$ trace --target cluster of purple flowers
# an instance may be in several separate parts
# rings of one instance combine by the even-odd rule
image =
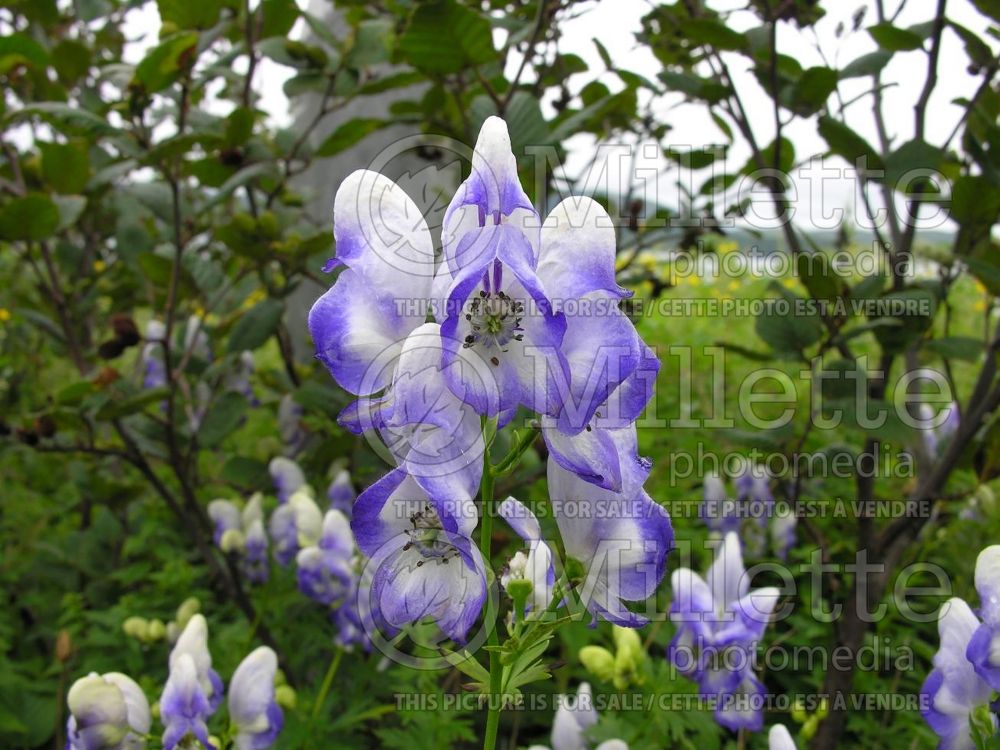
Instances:
[[[224,684],[212,665],[206,621],[202,615],[194,614],[180,634],[169,656],[169,676],[159,701],[159,714],[164,727],[162,741],[164,750],[200,746],[206,750],[214,750],[220,745],[209,736],[208,721],[223,702]],[[152,723],[150,706],[141,688],[128,676],[119,673],[93,674],[76,681],[68,692],[67,750],[140,750],[145,747]],[[244,658],[232,675],[227,703],[234,749],[243,750],[265,750],[273,744],[284,725],[283,713],[276,700],[277,657],[269,647],[259,647]]]
[[[670,619],[678,629],[667,650],[668,659],[680,673],[698,682],[701,695],[717,699],[716,719],[722,726],[735,730],[743,728],[758,732],[763,726],[762,701],[758,699],[765,689],[754,673],[755,653],[779,596],[779,590],[771,587],[749,591],[749,579],[743,565],[740,541],[735,532],[728,532],[723,539],[714,561],[704,579],[689,568],[678,568],[672,576],[673,599],[670,610]]]
[[[983,550],[978,557],[975,570],[975,586],[980,598],[979,617],[964,600],[954,597],[942,606],[939,616],[940,647],[933,660],[934,668],[925,681],[922,690],[927,705],[922,711],[925,719],[940,738],[940,747],[944,750],[971,750],[985,745],[1000,727],[996,715],[995,691],[1000,690],[1000,545],[993,545]]]
[[[334,284],[312,307],[308,323],[319,357],[339,385],[359,398],[340,415],[340,423],[357,434],[376,430],[392,455],[393,469],[357,497],[352,525],[360,549],[378,563],[372,584],[373,617],[388,634],[429,616],[448,637],[461,642],[481,612],[486,594],[486,564],[471,540],[480,518],[475,500],[483,473],[484,420],[504,428],[520,410],[534,414],[548,447],[549,490],[566,553],[594,571],[588,604],[594,614],[628,626],[646,622],[622,603],[648,598],[661,580],[673,538],[669,517],[642,489],[651,464],[638,455],[634,421],[650,399],[659,363],[617,304],[628,295],[615,281],[615,230],[604,209],[588,198],[565,199],[542,221],[521,186],[505,122],[492,116],[483,123],[469,174],[445,212],[439,260],[421,212],[400,187],[382,175],[361,169],[340,185],[333,210],[337,254],[326,267],[341,270]]]
[[[739,536],[747,553],[756,556],[763,554],[769,545],[774,555],[780,559],[787,559],[788,552],[795,543],[797,519],[793,513],[779,510],[771,489],[771,477],[764,467],[749,464],[734,479],[735,496],[729,493],[724,480],[716,474],[707,474],[703,481],[703,502],[699,512],[710,531],[722,537],[731,532]]]

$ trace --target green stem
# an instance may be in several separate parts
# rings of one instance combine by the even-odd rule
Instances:
[[[318,695],[314,704],[310,719],[310,724],[317,719],[320,712],[325,702],[335,676],[338,670],[343,654],[343,649],[336,646]]]
[[[489,670],[490,678],[487,721],[483,746],[483,750],[495,750],[501,710],[501,685],[502,669],[499,658],[499,641],[495,608],[487,607],[487,613],[489,633],[488,638],[489,652]],[[480,490],[482,505],[482,523],[480,541],[480,550],[485,564],[492,570],[491,554],[493,507],[494,477],[487,450],[484,460],[484,467]]]

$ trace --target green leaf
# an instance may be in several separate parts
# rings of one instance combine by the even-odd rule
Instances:
[[[864,165],[867,170],[878,170],[884,168],[882,161],[872,146],[852,129],[838,120],[825,116],[819,118],[819,134],[826,142],[831,153],[841,156],[852,165],[858,166],[858,159],[864,159]]]
[[[41,163],[43,179],[57,192],[67,194],[77,194],[83,192],[90,177],[90,163],[87,142],[71,141],[67,143],[49,143],[41,142],[37,144],[41,151],[42,159]]]
[[[100,420],[108,420],[119,419],[142,411],[149,406],[166,400],[169,394],[169,387],[163,386],[144,390],[138,394],[122,399],[114,398],[106,403],[98,410],[96,417]]]
[[[86,74],[90,67],[92,55],[90,48],[81,42],[73,39],[63,39],[52,51],[52,64],[61,80],[68,85],[74,83]]]
[[[724,99],[729,93],[729,89],[715,79],[702,78],[692,73],[685,72],[663,71],[657,76],[662,80],[669,90],[683,93],[693,98],[701,99],[710,103],[716,103]]]
[[[391,124],[389,121],[372,118],[357,118],[345,122],[330,134],[317,149],[316,155],[321,157],[332,156],[354,145],[368,135]]]
[[[252,308],[237,321],[230,335],[228,345],[228,352],[235,353],[255,349],[265,343],[276,330],[280,322],[283,311],[283,304],[281,300],[269,298],[262,301]]]
[[[263,14],[261,23],[260,38],[265,39],[272,37],[286,37],[294,25],[300,13],[295,0],[262,0],[260,7]]]
[[[977,338],[957,336],[938,338],[926,341],[925,348],[945,358],[976,362],[982,355],[985,349],[983,341]]]
[[[60,222],[60,214],[58,206],[48,197],[38,192],[26,196],[12,199],[0,208],[0,238],[12,240],[37,241],[47,239],[57,230]]]
[[[207,29],[214,25],[218,20],[223,0],[156,0],[161,20],[165,24],[173,24],[179,29]]]
[[[89,111],[78,106],[73,106],[60,102],[37,102],[23,107],[19,110],[10,113],[7,121],[16,121],[35,115],[40,117],[60,132],[86,135],[92,137],[111,135],[117,134],[118,130],[112,126],[103,118]]]
[[[384,76],[371,81],[359,87],[357,91],[358,95],[370,95],[379,93],[416,84],[425,80],[424,75],[416,71],[406,71]]]
[[[151,50],[135,69],[135,78],[143,87],[147,94],[155,93],[167,87],[180,77],[183,70],[190,69],[194,62],[194,53],[198,40],[198,32],[184,32],[170,36]]]
[[[866,54],[854,60],[843,68],[839,75],[841,79],[847,79],[857,77],[861,77],[872,76],[880,72],[892,58],[892,53],[884,50],[878,51]]]
[[[924,41],[924,37],[914,31],[898,28],[886,22],[869,27],[868,31],[880,48],[891,51],[908,51],[922,48]]]
[[[18,66],[26,65],[40,69],[44,69],[48,63],[48,54],[40,44],[26,34],[19,32],[0,37],[0,74],[6,74]]]
[[[389,60],[391,50],[394,44],[394,37],[393,20],[386,18],[363,20],[354,31],[353,43],[344,59],[345,64],[353,68],[363,68],[383,63]]]
[[[452,0],[434,0],[417,6],[398,42],[397,50],[401,57],[416,68],[432,75],[442,75],[460,72],[472,66],[488,63],[496,59],[492,38],[492,29],[489,19],[473,9],[459,4]]]
[[[984,258],[974,257],[965,258],[965,261],[971,273],[994,295],[1000,295],[1000,266],[996,261],[997,252],[995,249],[988,260]]]
[[[807,68],[792,88],[791,99],[788,106],[791,110],[803,116],[809,116],[819,111],[825,104],[828,98],[836,89],[838,81],[838,76],[835,70],[821,66]]]
[[[226,119],[224,138],[225,145],[229,147],[244,145],[252,135],[255,116],[253,111],[244,107],[237,107]]]
[[[831,267],[828,256],[820,252],[815,253],[800,253],[796,260],[796,267],[798,277],[814,299],[832,301],[838,298],[844,290],[844,281]]]
[[[720,19],[706,18],[696,18],[682,23],[680,27],[681,33],[690,41],[696,44],[709,46],[719,50],[734,51],[740,51],[747,48],[747,41],[745,36],[737,31],[728,27]]]
[[[212,404],[201,423],[197,435],[199,443],[206,448],[217,446],[222,440],[239,427],[243,420],[248,406],[247,400],[243,395],[231,391],[224,394]]]
[[[965,51],[971,62],[975,65],[986,67],[995,64],[995,59],[990,47],[978,36],[973,32],[967,28],[953,21],[949,20],[949,24],[955,32],[962,40],[965,46]]]
[[[940,147],[933,146],[922,140],[911,140],[901,145],[886,157],[884,182],[894,189],[912,191],[918,189],[918,183],[926,179],[929,173],[939,173],[944,156]]]
[[[246,489],[255,490],[270,481],[266,463],[244,456],[233,456],[227,460],[220,473],[220,478],[224,481]]]
[[[793,305],[801,299],[794,297],[769,301],[761,314],[756,317],[755,329],[759,337],[776,352],[801,355],[805,349],[819,341],[822,335],[822,326],[817,315],[805,315],[801,310],[785,309],[785,302]]]
[[[66,196],[54,196],[52,199],[58,208],[59,216],[59,222],[56,231],[61,231],[75,224],[82,214],[88,201],[85,197],[77,195],[68,195]]]

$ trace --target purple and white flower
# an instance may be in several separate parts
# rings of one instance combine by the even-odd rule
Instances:
[[[486,578],[483,559],[469,539],[478,521],[478,511],[470,494],[455,495],[451,500],[428,495],[414,478],[397,468],[365,490],[357,499],[352,525],[359,549],[370,558],[361,586],[368,596],[359,602],[365,619],[370,614],[375,623],[391,633],[429,617],[434,620],[445,635],[462,643],[483,607],[486,595]]]
[[[160,699],[160,715],[165,728],[163,739],[164,750],[173,750],[179,746],[187,748],[191,746],[191,741],[196,740],[206,750],[212,750],[206,722],[214,710],[206,693],[202,682],[199,678],[195,659],[188,653],[180,653],[175,657],[171,655],[170,671],[168,679]]]
[[[265,750],[273,744],[284,725],[284,715],[275,698],[275,678],[277,670],[277,659],[274,651],[263,645],[253,651],[240,662],[231,679],[228,698],[229,715],[234,729],[233,747],[237,750]]]
[[[270,517],[268,530],[274,546],[275,559],[282,565],[288,565],[300,549],[317,544],[322,533],[323,515],[311,494],[304,486],[291,494],[287,502],[277,507]]]
[[[336,472],[327,490],[327,497],[330,503],[330,508],[340,511],[349,517],[352,513],[353,504],[357,495],[353,486],[350,474],[345,468]]]
[[[169,658],[169,666],[172,671],[175,663],[181,656],[186,655],[191,658],[196,670],[196,677],[210,705],[211,712],[214,712],[222,700],[223,684],[218,674],[212,667],[212,660],[208,647],[208,631],[206,618],[198,612],[191,617],[175,643]]]
[[[167,385],[167,373],[163,358],[163,347],[162,343],[166,335],[166,327],[164,323],[153,318],[147,324],[144,337],[146,341],[141,350],[140,361],[143,372],[143,388],[150,389]]]
[[[277,416],[279,431],[285,454],[289,456],[295,456],[301,451],[307,439],[307,434],[302,425],[303,408],[294,398],[293,394],[289,393],[280,398]]]
[[[782,724],[776,724],[771,727],[768,737],[768,750],[797,750],[794,742],[788,729]]]
[[[972,734],[970,722],[974,715],[985,711],[995,733],[997,726],[996,718],[987,710],[993,695],[993,688],[978,674],[974,665],[967,656],[972,649],[972,640],[982,625],[965,601],[956,597],[947,601],[941,608],[938,624],[940,646],[933,659],[934,668],[925,680],[921,692],[927,701],[927,707],[922,709],[923,717],[940,738],[939,747],[943,750],[974,750],[977,746]]]
[[[351,589],[354,577],[352,561],[355,555],[354,541],[348,518],[341,511],[331,510],[324,516],[321,535],[317,543],[301,549],[296,556],[298,584],[301,591],[319,603],[329,606],[339,604]]]
[[[70,715],[67,721],[67,739],[66,750],[140,750],[146,746],[145,736],[149,733],[151,722],[150,707],[145,695],[137,683],[125,674],[113,672],[102,675],[92,673],[74,682],[66,695]]]
[[[743,566],[740,542],[735,533],[725,535],[714,562],[704,579],[688,568],[680,568],[672,574],[673,599],[669,618],[677,625],[677,631],[668,648],[668,657],[679,672],[697,681],[702,695],[723,698],[715,712],[717,721],[723,726],[733,730],[744,728],[756,731],[763,727],[763,717],[758,703],[740,698],[761,695],[764,689],[753,672],[754,654],[778,599],[778,589],[770,587],[749,591],[749,579]]]
[[[279,502],[285,504],[291,495],[306,485],[305,476],[300,466],[292,459],[282,456],[275,456],[269,463],[268,468]]]
[[[551,731],[551,740],[552,750],[589,750],[591,744],[586,737],[586,731],[598,722],[599,716],[595,708],[590,685],[584,682],[579,685],[576,695],[572,697],[560,695]],[[621,740],[613,739],[598,744],[594,750],[628,750],[627,744]],[[549,750],[543,746],[535,745],[528,750]]]
[[[651,499],[642,486],[651,465],[637,458],[635,426],[618,432],[616,443],[623,465],[630,465],[620,493],[605,489],[563,468],[551,455],[548,464],[548,480],[550,501],[567,555],[583,564],[586,577],[580,589],[581,598],[594,615],[620,625],[637,627],[647,623],[647,618],[628,609],[623,602],[644,600],[653,594],[665,572],[667,554],[673,546],[673,532],[669,516],[663,508]]]
[[[500,577],[501,585],[509,592],[513,581],[526,581],[532,586],[526,602],[525,610],[530,618],[532,614],[537,615],[546,610],[552,600],[555,583],[554,556],[550,547],[542,538],[540,525],[535,515],[524,505],[510,496],[498,506],[498,513],[528,545],[527,551],[518,550],[508,563],[506,571]]]
[[[966,655],[978,675],[994,690],[1000,690],[1000,545],[993,545],[981,551],[977,559],[975,570],[975,586],[980,598],[980,615],[982,622],[976,630],[969,643]]]
[[[221,499],[212,500],[208,506],[208,513],[214,525],[213,539],[224,553],[238,553],[244,573],[250,581],[257,583],[265,582],[269,576],[269,570],[267,554],[268,541],[263,524],[263,496],[259,493],[255,493],[242,509],[232,501]]]

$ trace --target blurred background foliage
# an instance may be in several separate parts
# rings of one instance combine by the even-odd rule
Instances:
[[[805,0],[753,0],[740,10],[743,26],[701,1],[651,4],[636,40],[662,65],[657,77],[639,75],[593,40],[603,65],[595,69],[561,43],[564,22],[589,6],[568,0],[321,2],[214,0],[4,0],[0,5],[0,401],[4,607],[0,608],[0,745],[13,748],[60,747],[66,686],[86,671],[120,670],[139,676],[152,699],[165,678],[167,643],[125,635],[121,625],[133,615],[168,622],[185,599],[195,595],[209,619],[216,664],[225,676],[254,642],[273,643],[300,698],[278,747],[474,748],[483,718],[475,711],[396,711],[394,693],[461,693],[461,673],[416,673],[363,653],[347,654],[325,706],[313,706],[332,648],[330,622],[296,590],[293,573],[275,567],[270,583],[250,590],[232,561],[212,547],[207,501],[270,490],[266,462],[291,447],[313,484],[324,487],[333,465],[349,468],[359,490],[385,469],[366,443],[343,433],[334,420],[348,399],[312,361],[302,315],[328,279],[318,271],[334,251],[328,206],[338,178],[370,161],[370,139],[428,132],[472,144],[482,120],[496,113],[506,118],[527,190],[538,200],[583,181],[533,157],[529,147],[550,147],[561,161],[574,135],[596,142],[655,143],[683,188],[678,205],[648,204],[638,188],[597,196],[618,220],[621,280],[638,291],[641,333],[664,359],[651,418],[713,417],[715,404],[738,404],[746,376],[766,365],[789,373],[798,383],[796,418],[780,428],[761,431],[738,416],[735,426],[640,430],[641,445],[656,465],[648,491],[672,510],[678,538],[692,541],[695,568],[708,564],[695,506],[702,478],[674,476],[674,454],[749,450],[860,455],[878,445],[890,457],[911,449],[919,470],[915,477],[775,477],[780,494],[793,502],[864,498],[933,500],[934,515],[910,525],[845,517],[803,521],[791,562],[808,564],[813,547],[835,561],[869,548],[893,567],[915,559],[933,560],[952,572],[957,595],[970,595],[974,554],[1000,531],[992,496],[1000,468],[995,301],[1000,291],[1000,258],[992,232],[1000,214],[1000,147],[996,4],[978,0],[979,28],[952,21],[944,3],[926,3],[926,22],[904,29],[880,1],[840,33],[868,33],[878,49],[846,64],[807,67],[779,50],[776,30],[805,35],[831,4]],[[807,158],[785,134],[803,121],[819,134],[831,154],[859,167],[867,208],[887,208],[887,221],[872,237],[890,262],[882,275],[841,274],[821,259],[781,278],[677,276],[670,263],[676,249],[718,260],[754,241],[800,258],[865,248],[846,231],[827,239],[787,223],[779,237],[723,228],[751,206],[735,189],[739,178],[767,169],[787,172]],[[810,383],[798,375],[813,360],[861,371],[871,400],[888,403],[892,376],[926,366],[944,370],[962,407],[963,430],[943,456],[923,455],[918,435],[904,425],[810,429]],[[872,632],[816,623],[802,601],[848,602],[852,577],[834,576],[817,592],[802,572],[796,613],[772,632],[767,643],[853,645],[880,639],[915,651],[912,671],[883,667],[853,677],[860,692],[917,693],[936,645],[935,626],[888,616]],[[763,737],[738,738],[717,728],[709,712],[606,711],[592,738],[621,737],[633,748],[763,746]],[[928,301],[930,314],[888,318],[834,311],[792,316],[667,315],[653,303],[670,297],[725,300],[860,300],[898,297]],[[931,90],[949,82],[936,57],[944,33],[960,38],[979,84],[952,136],[932,143],[924,125]],[[933,737],[916,712],[857,712],[812,740],[870,747],[931,746]],[[711,149],[675,150],[657,102],[677,96],[707,109],[726,141]],[[533,687],[543,693],[567,692],[589,677],[576,652],[586,644],[611,642],[608,631],[578,623],[558,633],[553,680]],[[900,54],[914,54],[925,83],[911,112],[884,112],[882,70]],[[672,628],[658,623],[644,632],[650,657],[633,689],[662,695],[694,692],[661,658]],[[547,740],[552,711],[526,710],[506,715],[501,732],[513,748]],[[769,673],[763,679],[773,693],[816,693],[836,680],[820,668]],[[958,231],[926,241],[904,221],[902,211],[947,204]],[[144,336],[151,319],[164,323],[166,384],[144,389]],[[127,62],[126,16],[156,7],[158,36],[137,61]],[[261,107],[264,63],[290,69],[282,85],[292,116],[278,119]],[[544,508],[543,448],[538,446],[520,476],[499,491],[519,493]],[[745,96],[767,96],[775,118],[763,129],[747,115]],[[737,144],[751,154],[744,166],[719,174],[712,164]],[[759,182],[779,207],[790,202],[788,181],[774,174]],[[842,100],[841,86],[861,78],[867,84],[861,105]],[[853,123],[860,115],[877,119],[879,140],[869,144]],[[751,70],[760,86],[751,94],[733,83],[735,68]],[[281,403],[295,413],[292,437],[278,420]],[[413,197],[441,209],[447,192]],[[681,215],[701,218],[696,226],[663,226]],[[833,394],[850,414],[857,393]],[[434,165],[442,156],[432,148],[417,156]]]

